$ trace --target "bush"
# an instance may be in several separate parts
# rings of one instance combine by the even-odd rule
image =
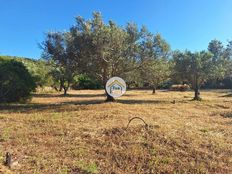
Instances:
[[[182,85],[172,85],[171,88],[172,91],[186,91],[190,90],[190,86],[186,84]]]
[[[97,81],[93,79],[92,79],[86,75],[82,74],[83,75],[79,75],[75,81],[76,81],[72,86],[73,89],[101,89],[102,87],[102,85]]]
[[[35,90],[36,86],[35,82],[34,82],[33,78],[24,65],[20,62],[13,60],[0,59],[0,102],[25,102],[26,100],[30,98],[30,93]]]

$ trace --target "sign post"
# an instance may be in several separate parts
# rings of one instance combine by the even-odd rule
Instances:
[[[124,80],[122,78],[118,77],[113,77],[109,79],[106,84],[106,91],[108,94],[109,95],[114,98],[118,98],[122,96],[126,91],[126,84]]]

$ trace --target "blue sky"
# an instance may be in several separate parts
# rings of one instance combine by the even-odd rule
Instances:
[[[128,22],[134,22],[141,26],[144,25],[153,33],[160,33],[169,43],[173,50],[178,49],[183,50],[188,49],[192,51],[197,51],[207,49],[208,43],[213,39],[220,39],[224,44],[228,40],[232,40],[232,0],[129,0],[43,0],[0,0],[0,55],[8,55],[21,56],[35,58],[40,58],[41,51],[37,44],[43,41],[46,32],[51,31],[64,31],[74,24],[74,17],[79,15],[90,19],[93,11],[101,11],[105,21],[112,19],[121,26]]]

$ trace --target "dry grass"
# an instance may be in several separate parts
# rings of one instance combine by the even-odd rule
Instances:
[[[53,174],[78,173],[189,173],[232,173],[232,97],[229,96],[229,92],[224,90],[210,91],[203,91],[202,96],[204,100],[200,102],[191,101],[193,92],[168,92],[160,91],[155,95],[150,95],[151,91],[130,91],[115,103],[104,103],[103,90],[93,91],[85,90],[81,91],[72,91],[68,97],[63,97],[59,94],[54,93],[48,94],[36,94],[30,104],[22,104],[0,105],[0,161],[3,161],[4,154],[8,151],[12,152],[14,157],[19,161],[19,166],[11,172],[26,174],[39,173]],[[137,115],[144,119],[149,125],[148,130],[144,129],[143,123],[139,120],[134,120],[130,125],[129,129],[125,131],[129,119]],[[2,168],[0,164],[0,174]]]

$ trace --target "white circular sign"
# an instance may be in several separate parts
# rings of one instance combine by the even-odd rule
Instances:
[[[126,91],[126,84],[124,80],[122,78],[118,77],[113,77],[109,79],[106,84],[106,90],[109,95],[115,98],[118,98],[122,96]]]

